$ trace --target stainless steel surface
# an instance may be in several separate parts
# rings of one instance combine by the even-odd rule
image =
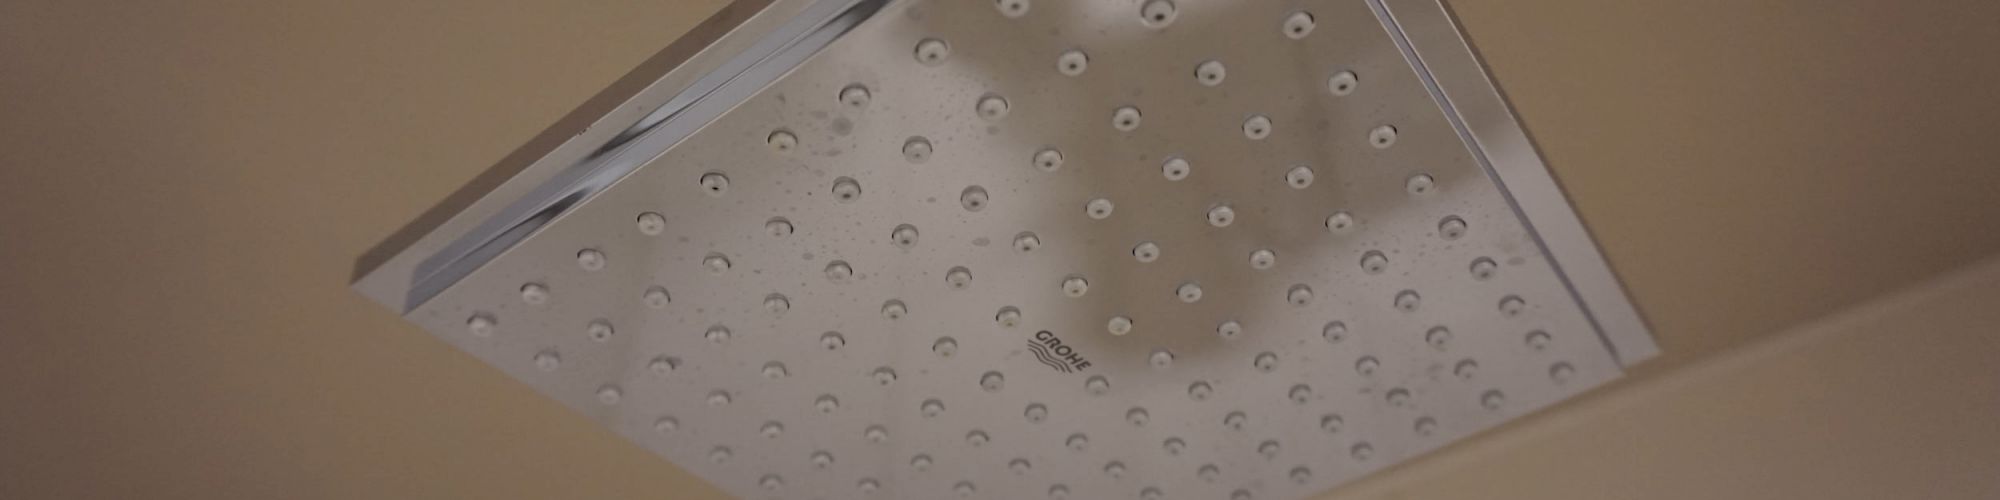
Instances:
[[[1442,3],[1435,0],[1380,0],[1373,2],[1397,42],[1425,78],[1427,87],[1444,106],[1458,131],[1540,243],[1615,356],[1627,367],[1660,353],[1647,326],[1543,162],[1494,83],[1487,76],[1472,49]]]
[[[1616,378],[1621,366],[1651,352],[1644,330],[1490,86],[1436,2],[1156,2],[898,2],[597,195],[578,203],[407,313],[410,320],[740,497],[1046,498],[1302,498]],[[750,22],[775,12],[816,12],[830,4],[781,2]],[[602,134],[570,143],[578,152],[618,139]]]

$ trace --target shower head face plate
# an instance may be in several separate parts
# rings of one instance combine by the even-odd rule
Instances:
[[[695,74],[670,74],[629,101],[647,105],[604,116],[600,130],[542,159],[556,174],[518,180],[569,194],[560,203],[523,196],[488,204],[538,208],[483,235],[506,210],[466,211],[456,233],[435,235],[386,295],[378,272],[356,284],[441,338],[741,498],[1159,498],[1294,499],[1307,497],[1602,385],[1653,350],[1636,316],[1440,6],[1422,1],[888,1],[778,2],[714,45],[736,57]]]

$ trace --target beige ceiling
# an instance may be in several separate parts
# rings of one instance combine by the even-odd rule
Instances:
[[[719,492],[424,334],[347,290],[353,259],[720,6],[720,0],[560,1],[480,0],[294,2],[11,0],[0,5],[0,358],[0,498],[719,498]],[[1701,363],[1795,325],[2000,252],[2000,166],[1992,122],[2000,107],[2000,3],[1977,0],[1692,0],[1653,2],[1457,0],[1456,9],[1667,350],[1624,383],[1513,429],[1539,428],[1604,398],[1651,397],[1651,381],[1694,375]],[[1542,446],[1462,446],[1396,471],[1447,467],[1471,479],[1565,485],[1564,465],[1640,469],[1702,463],[1698,452],[1677,463],[1598,449],[1555,428],[1522,435]],[[1597,428],[1578,423],[1578,432],[1622,433],[1624,447],[1666,446],[1701,428]],[[1528,498],[1576,489],[1454,487],[1444,482],[1424,498]],[[1767,385],[1736,388],[1768,396],[1823,386],[1815,377],[1779,374]],[[1839,411],[1835,408],[1778,405],[1768,411]],[[1826,363],[1859,362],[1863,355],[1828,355]],[[1953,341],[1990,350],[1992,346],[1970,335]]]

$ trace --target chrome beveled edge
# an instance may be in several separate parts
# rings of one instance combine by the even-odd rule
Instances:
[[[1443,0],[1367,0],[1471,152],[1521,218],[1527,231],[1543,247],[1552,267],[1578,303],[1619,365],[1629,367],[1661,353],[1646,321],[1632,301],[1505,98]]]
[[[735,0],[465,186],[358,259],[353,289],[405,315],[577,206],[655,158],[774,81],[876,13],[888,0]]]

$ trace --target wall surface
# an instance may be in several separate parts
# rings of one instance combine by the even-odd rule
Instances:
[[[409,326],[346,289],[354,258],[712,12],[721,0],[567,2],[516,0],[286,2],[14,0],[0,6],[0,374],[0,498],[717,498],[717,491]],[[1700,0],[1647,2],[1457,0],[1452,3],[1667,349],[1622,385],[1337,493],[1362,498],[1992,498],[1999,468],[1993,334],[1994,289],[1954,294],[1818,342],[1708,372],[1788,328],[2000,252],[2000,179],[1990,117],[1999,116],[2000,3],[1971,0]]]

